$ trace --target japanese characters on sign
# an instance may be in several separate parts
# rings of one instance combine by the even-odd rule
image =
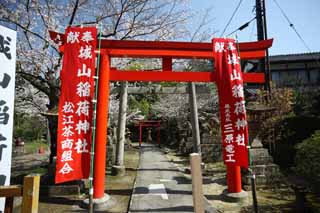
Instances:
[[[95,27],[80,28],[70,27],[66,31],[66,37],[62,71],[60,76],[61,80],[61,93],[59,103],[58,136],[57,151],[56,179],[56,183],[85,178],[89,177],[90,165],[90,157],[92,130],[91,132],[93,110],[94,86],[95,64],[95,52],[97,31]]]
[[[0,25],[0,62],[1,66],[0,73],[0,186],[6,185],[10,185],[11,164],[12,142],[13,121],[14,103],[15,77],[16,51],[16,32]],[[0,197],[0,213],[4,210],[5,199]]]
[[[240,166],[247,168],[248,166],[248,151],[247,147],[248,137],[248,130],[246,118],[245,102],[244,98],[243,81],[239,58],[235,42],[233,39],[228,39],[218,38],[213,40],[213,49],[215,57],[215,71],[214,75],[216,75],[219,97],[220,112],[221,122],[223,150],[223,156],[225,164]]]

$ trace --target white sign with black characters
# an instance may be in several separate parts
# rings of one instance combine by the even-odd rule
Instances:
[[[15,81],[16,50],[16,31],[0,26],[0,66],[1,64],[0,73],[0,186],[6,185],[10,185],[11,163],[12,145],[13,137],[12,139],[13,127],[14,105]],[[0,213],[4,212],[5,199],[0,197]]]

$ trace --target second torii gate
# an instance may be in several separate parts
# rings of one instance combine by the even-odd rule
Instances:
[[[94,183],[94,198],[97,199],[104,197],[106,145],[107,141],[108,111],[109,87],[110,81],[151,81],[155,82],[159,81],[174,82],[215,82],[213,72],[180,72],[172,70],[172,59],[180,58],[199,59],[207,59],[214,60],[214,56],[212,43],[182,42],[138,41],[102,40],[100,54],[101,52],[99,81],[97,111],[96,141],[95,152]],[[154,72],[148,71],[129,71],[112,69],[110,65],[112,57],[116,57],[125,58],[129,57],[152,58],[162,58],[162,70]],[[256,42],[239,43],[240,55],[241,59],[260,59],[265,57],[267,48],[271,47],[273,39]],[[236,193],[241,192],[241,181],[240,166],[227,167],[228,190],[232,193]],[[265,79],[263,73],[244,73],[244,82],[249,83],[264,83]]]
[[[141,146],[142,142],[142,131],[143,127],[156,127],[157,129],[157,143],[160,147],[160,125],[161,121],[154,121],[150,120],[146,120],[144,121],[139,121],[137,125],[136,123],[136,126],[139,126],[139,146]]]

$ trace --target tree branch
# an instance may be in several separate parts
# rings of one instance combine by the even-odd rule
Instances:
[[[71,18],[70,17],[69,25],[70,27],[73,23],[73,22],[76,12],[78,8],[79,2],[79,0],[76,0],[75,6],[74,6]]]

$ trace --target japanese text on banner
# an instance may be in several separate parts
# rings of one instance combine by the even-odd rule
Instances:
[[[213,40],[213,49],[215,57],[215,75],[217,82],[219,97],[221,123],[223,150],[223,156],[225,164],[245,167],[246,169],[248,166],[248,150],[247,146],[248,142],[248,129],[247,125],[245,105],[243,83],[243,78],[240,65],[240,58],[239,58],[235,42],[233,39],[228,39],[218,38]]]
[[[94,85],[95,65],[95,54],[97,31],[95,27],[80,28],[70,27],[66,31],[66,37],[63,65],[61,73],[61,93],[59,103],[58,136],[57,151],[56,179],[56,183],[86,178],[89,176],[92,129],[91,130],[93,111]]]
[[[0,73],[0,186],[6,185],[10,185],[11,167],[12,149],[12,145],[13,137],[12,139],[13,128],[14,106],[15,80],[16,51],[16,31],[10,29],[2,26],[0,26],[0,62],[1,66]],[[0,198],[0,212],[4,211],[5,198]]]

